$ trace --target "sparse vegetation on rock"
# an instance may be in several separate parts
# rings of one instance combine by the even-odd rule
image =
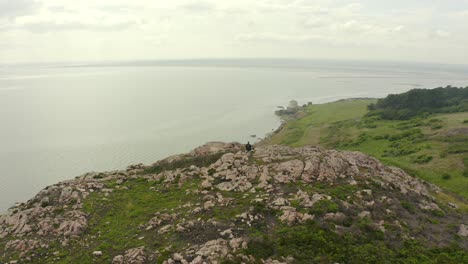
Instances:
[[[31,200],[18,206],[0,218],[0,258],[2,263],[13,261],[33,263],[277,263],[415,263],[462,263],[468,261],[467,214],[437,199],[432,194],[440,192],[439,188],[410,176],[400,169],[386,166],[374,158],[359,152],[328,150],[312,147],[293,148],[284,146],[264,146],[249,154],[243,152],[240,144],[210,143],[184,155],[173,156],[149,166],[134,165],[123,171],[91,173],[48,187]],[[42,204],[47,196],[48,204]]]

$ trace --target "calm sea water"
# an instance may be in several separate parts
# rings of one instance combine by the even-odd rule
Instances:
[[[279,121],[273,114],[277,105],[286,105],[289,100],[296,99],[301,103],[309,102],[320,103],[351,97],[382,97],[390,93],[399,93],[413,88],[445,86],[449,85],[468,86],[468,71],[462,67],[449,67],[388,64],[364,65],[357,63],[320,62],[308,63],[262,61],[257,63],[236,61],[226,65],[219,62],[193,63],[157,63],[109,65],[78,67],[60,66],[46,67],[37,65],[9,66],[0,66],[0,212],[17,202],[27,200],[44,187],[89,171],[121,169],[130,164],[143,162],[148,164],[170,155],[185,152],[208,141],[252,141],[251,135],[263,136],[279,125]]]

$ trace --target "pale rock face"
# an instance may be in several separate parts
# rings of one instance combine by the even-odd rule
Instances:
[[[309,208],[313,207],[315,203],[323,199],[326,199],[326,196],[316,193],[313,194],[311,198],[307,193],[302,191],[298,191],[296,195],[297,198],[301,201],[301,205]]]
[[[124,256],[122,255],[117,255],[119,256],[115,256],[113,259],[112,264],[124,264]]]
[[[206,210],[208,210],[216,205],[215,204],[213,201],[207,201],[206,203],[205,201],[204,208]]]
[[[461,224],[459,227],[459,229],[457,234],[462,237],[468,237],[468,226],[464,224]]]
[[[184,260],[184,258],[181,254],[177,253],[174,253],[172,257],[172,258],[174,261],[178,261],[180,262]]]
[[[57,231],[65,236],[71,236],[75,235],[76,236],[80,234],[86,229],[87,225],[87,223],[86,214],[80,211],[72,211],[68,213],[71,215],[74,220],[72,220],[64,221],[59,227]]]
[[[229,151],[236,152],[241,150],[242,149],[242,145],[238,143],[234,143],[214,142],[210,142],[193,150],[190,154],[190,155],[195,156],[200,156],[207,155],[224,151]]]
[[[419,205],[420,208],[424,210],[432,210],[439,211],[441,210],[439,206],[435,203],[430,202],[423,200]]]
[[[207,189],[212,187],[212,185],[209,179],[204,179],[206,180],[202,181],[201,186],[203,189]]]
[[[290,182],[295,181],[300,178],[301,175],[303,171],[304,165],[302,161],[298,160],[291,160],[278,164],[275,169],[277,172],[277,174],[273,176],[275,180],[280,183],[286,183]]]
[[[23,235],[28,233],[32,230],[31,229],[30,225],[28,225],[29,217],[28,213],[17,213],[5,219],[4,220],[4,225],[9,226],[11,231],[9,233],[15,234],[18,235]]]
[[[280,209],[283,211],[283,215],[281,215],[279,219],[283,222],[291,226],[292,225],[296,223],[300,223],[304,222],[308,220],[313,220],[315,216],[305,213],[306,214],[298,212],[297,212],[295,208],[293,207],[288,206],[284,206]]]
[[[68,186],[64,188],[63,188],[61,193],[60,196],[60,201],[63,202],[67,201],[71,196],[73,192],[73,191],[72,187]]]
[[[226,241],[222,239],[217,239],[219,240],[214,240],[206,242],[205,244],[200,247],[196,254],[197,255],[204,257],[208,257],[214,254],[228,255],[227,254],[228,250],[226,245]]]
[[[284,198],[280,197],[281,198],[276,198],[278,199],[274,200],[272,204],[276,206],[285,206],[290,204],[288,200]]]
[[[320,168],[320,161],[319,157],[315,156],[310,158],[305,161],[304,173],[302,175],[302,180],[305,182],[309,183],[313,181],[318,176]]]
[[[172,230],[172,225],[167,225],[163,227],[159,230],[160,235],[161,234],[165,234],[164,233],[170,232],[171,228]]]
[[[149,228],[149,226],[154,227],[161,226],[162,224],[166,224],[171,222],[178,217],[176,213],[171,214],[165,213],[158,213],[160,212],[154,214],[156,215],[152,218],[150,220],[147,225]]]
[[[357,215],[361,218],[364,218],[372,216],[370,215],[372,214],[368,211],[364,211],[360,213]]]
[[[200,256],[198,256],[194,258],[190,263],[191,264],[201,264],[205,263],[202,257]]]
[[[144,247],[140,247],[127,250],[124,255],[119,255],[115,257],[114,258],[112,264],[142,264],[146,263],[147,259],[147,257],[145,251],[145,247],[143,246]]]
[[[223,182],[217,185],[216,186],[217,189],[224,191],[231,191],[235,190],[239,191],[244,192],[252,188],[252,183],[245,177],[238,177],[233,180],[227,182]]]
[[[271,176],[269,175],[269,171],[267,166],[263,166],[262,173],[260,174],[259,181],[260,182],[257,187],[261,188],[265,188],[268,184],[268,183],[271,179]]]
[[[5,246],[6,249],[8,250],[12,250],[22,252],[29,252],[40,247],[41,247],[39,241],[33,240],[11,240],[13,241],[9,241]]]
[[[226,153],[228,154],[224,154],[221,158],[220,160],[222,164],[223,163],[233,164],[235,160],[235,154],[233,153]]]
[[[143,164],[132,165],[127,170],[102,173],[88,173],[73,180],[63,182],[47,188],[23,205],[18,205],[18,210],[0,217],[0,240],[13,235],[14,239],[5,245],[8,250],[20,252],[32,252],[41,247],[46,247],[49,239],[55,239],[65,246],[73,239],[79,239],[88,226],[89,216],[82,211],[83,203],[90,193],[97,192],[110,196],[117,190],[125,190],[125,186],[118,186],[130,179],[144,178],[151,181],[164,179],[164,183],[179,184],[194,179],[195,175],[202,179],[198,189],[187,190],[187,194],[196,194],[203,198],[180,206],[175,213],[170,211],[158,212],[148,218],[147,223],[141,226],[143,231],[164,234],[174,230],[184,236],[199,227],[213,226],[216,239],[210,237],[181,251],[173,255],[165,263],[186,263],[201,264],[217,263],[220,258],[231,256],[240,250],[248,247],[248,238],[241,235],[236,228],[236,223],[252,226],[257,222],[268,220],[263,215],[255,210],[256,202],[268,208],[282,210],[281,215],[274,219],[289,225],[298,225],[316,217],[291,206],[291,202],[298,202],[301,208],[314,208],[319,201],[333,199],[319,189],[310,189],[315,183],[326,184],[331,186],[347,184],[357,187],[370,182],[378,183],[378,188],[362,190],[348,194],[359,201],[333,198],[341,207],[359,212],[358,218],[367,218],[373,222],[374,227],[384,231],[384,222],[380,219],[377,211],[380,205],[391,206],[398,202],[399,197],[387,193],[379,193],[379,187],[388,191],[396,191],[400,196],[411,195],[418,197],[419,208],[426,210],[441,210],[429,194],[429,190],[439,190],[435,187],[409,176],[401,169],[383,166],[378,160],[358,152],[339,151],[308,147],[294,148],[283,146],[272,146],[258,147],[255,152],[246,155],[241,144],[214,142],[200,147],[188,154],[171,157],[159,162],[167,162],[216,153],[233,152],[222,155],[220,159],[207,167],[199,168],[194,166],[148,175],[136,174],[147,168]],[[242,192],[240,196],[251,199],[251,204],[229,224],[218,222],[214,219],[202,220],[201,214],[215,208],[236,204],[236,199],[223,196],[221,191]],[[117,264],[151,262],[153,255],[146,252],[144,246],[127,250],[114,257],[112,263]],[[317,221],[329,221],[339,223],[356,216],[350,216],[340,212],[326,214],[322,217],[318,217]],[[289,192],[283,187],[289,183],[298,183],[302,190]],[[457,234],[462,237],[468,237],[468,226],[461,224]],[[105,180],[113,180],[118,183],[114,190],[106,188]],[[269,259],[263,263],[293,263],[286,259],[279,260]],[[398,214],[398,209],[387,209],[387,214]],[[192,219],[181,211],[199,215]],[[247,255],[241,258],[247,263],[252,260]],[[263,162],[260,166],[249,159]],[[41,203],[45,204],[44,199],[48,200],[46,207],[42,207]],[[58,215],[55,211],[63,212]]]

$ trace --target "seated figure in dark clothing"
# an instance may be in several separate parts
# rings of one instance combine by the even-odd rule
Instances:
[[[251,144],[250,143],[249,141],[245,146],[247,152],[253,151],[252,150],[253,148]]]

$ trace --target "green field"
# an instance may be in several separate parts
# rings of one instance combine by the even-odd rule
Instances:
[[[423,118],[419,117],[404,121],[396,120],[382,120],[377,117],[366,117],[367,106],[377,100],[371,99],[353,99],[309,106],[304,109],[303,117],[288,121],[280,131],[266,140],[262,144],[282,144],[292,146],[317,145],[330,148],[361,151],[377,158],[386,164],[401,167],[409,173],[439,186],[457,196],[468,198],[468,120],[468,112],[444,114],[435,114]],[[453,195],[439,194],[439,198],[449,201],[455,201]],[[465,202],[457,201],[459,205],[468,208]]]

